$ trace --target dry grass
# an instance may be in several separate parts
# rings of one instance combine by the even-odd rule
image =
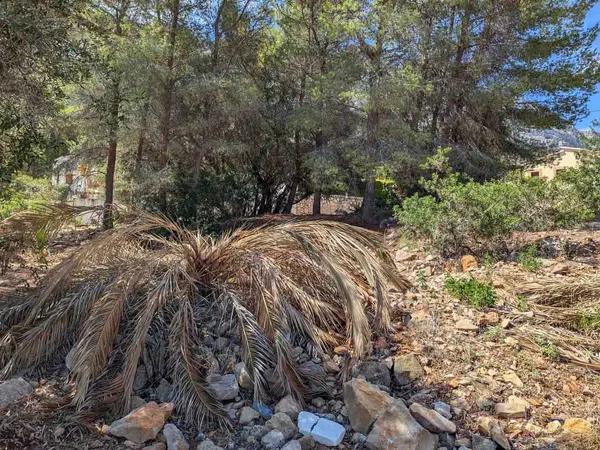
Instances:
[[[340,344],[350,345],[356,358],[368,354],[373,330],[383,333],[390,329],[390,303],[387,294],[389,286],[403,291],[410,285],[397,271],[391,258],[383,249],[377,234],[337,222],[289,222],[270,224],[251,229],[239,229],[215,239],[194,233],[161,216],[137,212],[125,225],[101,234],[49,272],[39,290],[4,300],[0,308],[0,361],[3,379],[23,369],[41,366],[56,353],[74,348],[72,378],[76,386],[74,401],[81,415],[92,413],[107,405],[116,406],[122,411],[128,410],[136,372],[149,338],[162,339],[169,350],[169,376],[176,387],[174,398],[178,410],[191,423],[198,426],[206,419],[224,420],[223,408],[205,384],[208,362],[201,339],[207,321],[219,314],[232,316],[238,325],[244,360],[253,379],[255,399],[262,399],[275,387],[300,398],[307,393],[306,378],[290,356],[292,346],[303,345],[318,353]],[[271,379],[280,380],[279,386],[270,386]],[[19,218],[13,218],[11,224],[19,226]]]

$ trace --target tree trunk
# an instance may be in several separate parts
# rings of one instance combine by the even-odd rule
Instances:
[[[366,183],[361,210],[361,218],[364,223],[373,223],[373,215],[375,204],[375,176],[370,174],[367,178]]]
[[[320,189],[319,189],[314,192],[313,197],[313,207],[312,214],[315,215],[320,215],[321,213],[321,193]]]
[[[170,141],[172,108],[173,96],[175,81],[173,74],[175,49],[180,8],[180,0],[173,0],[171,8],[171,22],[169,32],[169,44],[167,58],[167,81],[166,79],[163,100],[163,115],[160,126],[160,132],[161,138],[159,152],[159,166],[162,171],[168,167],[168,150]],[[167,207],[167,197],[165,188],[162,184],[159,193],[159,203],[162,211],[166,213]]]
[[[286,203],[283,210],[283,213],[288,214],[290,214],[292,210],[294,204],[298,186],[298,182],[293,182],[289,191]]]

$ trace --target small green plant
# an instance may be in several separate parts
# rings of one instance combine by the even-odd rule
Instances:
[[[46,229],[40,229],[35,232],[34,238],[35,242],[34,247],[34,251],[37,256],[38,260],[41,264],[47,264],[47,250],[49,243],[49,234]]]
[[[516,300],[517,302],[517,307],[519,311],[524,312],[528,310],[529,308],[528,300],[526,297],[519,295]]]
[[[481,308],[493,306],[495,304],[496,296],[493,286],[489,283],[482,282],[472,277],[467,279],[458,279],[450,276],[445,279],[444,285],[447,291],[453,296],[477,308]]]
[[[495,325],[497,326],[491,326],[487,328],[484,334],[487,341],[488,340],[492,341],[496,341],[500,338],[499,337],[503,335],[504,330],[503,329],[500,325]]]
[[[416,276],[417,274],[417,283],[420,289],[425,289],[427,285],[426,284],[425,275],[423,270],[418,270]]]
[[[537,335],[534,339],[535,343],[540,347],[542,354],[546,357],[550,359],[559,359],[560,353],[558,347],[551,341],[547,339]]]
[[[585,331],[591,331],[600,330],[600,312],[585,312],[580,315],[577,320],[576,327],[578,330]]]
[[[536,272],[541,268],[543,264],[541,260],[538,256],[538,252],[535,246],[532,245],[527,247],[524,251],[519,254],[517,258],[517,261],[521,267],[528,271],[532,272]]]

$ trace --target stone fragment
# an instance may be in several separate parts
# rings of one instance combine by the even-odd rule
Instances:
[[[11,404],[32,393],[33,387],[27,381],[20,377],[16,377],[8,380],[4,382],[0,383],[0,409],[4,409]]]
[[[296,440],[291,440],[284,445],[281,450],[302,450],[302,447],[300,441]]]
[[[109,426],[108,431],[111,435],[124,438],[137,443],[141,443],[155,438],[164,425],[166,421],[170,416],[174,408],[173,403],[166,403],[159,405],[154,402],[150,402],[131,412],[122,418],[115,421]]]
[[[298,429],[290,417],[284,413],[280,412],[275,414],[265,424],[268,428],[281,431],[285,438],[287,440],[295,436],[298,431]]]
[[[266,434],[262,437],[261,442],[265,449],[277,449],[281,447],[285,441],[285,438],[282,432],[278,430],[271,430]]]
[[[166,450],[167,448],[165,443],[161,442],[156,442],[148,446],[143,447],[142,450]]]
[[[545,434],[555,434],[559,432],[561,430],[562,426],[561,422],[557,420],[555,420],[550,422],[545,426],[544,431]]]
[[[294,420],[296,420],[300,411],[302,410],[301,406],[291,395],[287,395],[280,400],[275,407],[274,410],[277,414],[279,412],[284,413]]]
[[[517,396],[511,395],[506,403],[499,403],[495,405],[495,410],[497,415],[501,418],[515,419],[520,418],[526,418],[528,408],[530,407],[529,403],[525,400]]]
[[[189,445],[184,436],[182,432],[172,423],[167,423],[164,427],[162,432],[167,444],[167,450],[189,450]]]
[[[424,427],[430,431],[436,433],[456,433],[456,425],[451,421],[447,419],[437,412],[417,403],[413,403],[409,409],[414,418]]]
[[[387,394],[365,380],[355,378],[345,383],[343,388],[345,405],[347,409],[348,417],[351,425],[354,430],[364,434],[367,434],[371,426],[380,415],[393,403],[393,399]]]
[[[246,368],[245,363],[241,362],[235,365],[234,371],[239,385],[242,389],[251,390],[253,389],[253,384],[252,379]]]
[[[515,372],[511,371],[507,371],[509,372],[505,372],[502,376],[505,382],[510,383],[514,386],[518,388],[522,388],[525,386],[524,385],[522,381]]]
[[[500,323],[500,317],[498,313],[494,311],[489,311],[491,312],[484,313],[479,319],[479,325],[482,326],[496,325],[496,324]]]
[[[371,450],[391,449],[414,450],[434,450],[437,446],[437,441],[436,437],[420,425],[411,415],[408,409],[402,402],[395,402],[392,406],[388,407],[376,421],[367,437],[366,443],[366,447]]]
[[[476,258],[472,255],[464,255],[461,259],[461,267],[463,272],[469,272],[478,268],[478,263]]]
[[[297,441],[299,442],[302,449],[303,450],[309,450],[313,449],[316,445],[316,443],[312,437],[313,436],[303,436]]]
[[[208,386],[217,400],[233,400],[239,394],[239,386],[235,374],[228,374],[226,375],[209,375],[207,379]]]
[[[490,424],[489,436],[501,447],[506,450],[510,450],[511,448],[510,442],[507,437],[498,421],[493,420]]]
[[[366,361],[359,364],[353,368],[353,377],[364,376],[367,381],[373,384],[389,387],[391,382],[390,370],[387,368],[385,364],[375,361]]]
[[[160,402],[167,402],[171,400],[172,390],[172,385],[164,378],[160,381],[159,385],[156,389],[156,396]]]
[[[473,323],[470,319],[464,318],[460,318],[462,319],[457,320],[455,324],[455,328],[458,330],[463,331],[475,331],[475,332],[479,330],[479,327]]]
[[[208,439],[199,444],[198,443],[197,450],[224,450],[223,447],[218,446],[214,444],[212,440]]]
[[[447,419],[451,419],[452,415],[451,406],[444,402],[440,401],[437,401],[433,403],[433,409]]]
[[[567,418],[563,424],[563,428],[564,432],[578,434],[590,434],[594,432],[592,424],[588,421],[582,418]]]
[[[416,355],[412,353],[409,353],[404,355],[396,356],[393,361],[393,370],[395,381],[401,385],[405,385],[415,381],[424,375],[423,369]]]
[[[304,435],[311,435],[312,429],[318,421],[319,417],[312,413],[305,411],[301,411],[298,416],[298,428],[300,433]]]
[[[472,450],[497,450],[497,444],[493,441],[480,435],[474,434],[472,437]]]
[[[345,432],[345,428],[341,425],[331,420],[323,418],[320,418],[312,429],[311,435],[316,442],[326,446],[336,446],[340,444],[343,439]]]
[[[250,407],[246,406],[245,406],[240,410],[239,422],[241,425],[245,425],[250,423],[256,419],[260,418],[260,414],[254,409]]]

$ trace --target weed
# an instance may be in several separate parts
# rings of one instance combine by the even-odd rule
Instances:
[[[477,308],[489,307],[495,305],[496,295],[491,284],[482,282],[474,278],[462,279],[458,279],[450,276],[446,278],[444,285],[447,291],[454,297],[464,301]]]
[[[490,341],[496,341],[502,336],[504,331],[502,327],[498,325],[496,326],[491,326],[487,328],[484,334],[485,338]]]
[[[519,295],[516,299],[517,303],[517,307],[519,311],[524,312],[528,310],[529,309],[528,300],[525,296]]]
[[[551,341],[540,336],[536,336],[534,339],[535,342],[541,349],[542,354],[546,357],[552,359],[559,359],[560,353],[558,347]]]
[[[420,289],[424,289],[427,287],[426,282],[425,275],[423,270],[418,270],[416,275],[417,277],[417,283]]]
[[[577,321],[576,328],[582,331],[587,331],[600,330],[600,312],[584,312],[578,317]]]
[[[528,247],[522,252],[517,256],[517,261],[521,267],[528,271],[532,272],[536,272],[541,268],[543,264],[541,260],[538,256],[538,249],[532,245]]]

